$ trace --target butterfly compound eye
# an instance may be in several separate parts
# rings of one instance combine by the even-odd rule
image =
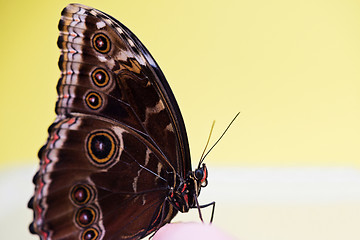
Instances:
[[[197,180],[202,180],[204,176],[204,174],[203,169],[196,169],[195,172],[195,176]]]

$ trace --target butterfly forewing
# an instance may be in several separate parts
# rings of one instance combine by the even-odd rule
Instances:
[[[161,71],[147,50],[135,36],[119,22],[107,15],[97,10],[78,5],[70,5],[64,10],[59,26],[61,32],[58,43],[63,53],[59,63],[62,73],[61,83],[58,87],[59,97],[57,108],[57,114],[80,112],[100,115],[123,123],[149,138],[153,143],[183,176],[191,169],[187,139],[185,129],[181,115],[175,99]],[[103,72],[103,79],[110,78],[105,87],[103,82],[98,83],[96,76],[101,76]],[[110,46],[103,51],[95,47],[98,42]],[[80,62],[78,70],[74,67],[73,62]],[[176,161],[181,158],[187,161]],[[94,88],[98,90],[93,94]]]
[[[58,63],[61,73],[57,88],[58,98],[56,105],[57,120],[49,127],[49,137],[47,143],[39,152],[40,168],[33,181],[36,185],[34,197],[29,204],[34,210],[34,220],[30,227],[31,231],[38,234],[42,239],[140,239],[172,219],[177,212],[166,199],[170,188],[176,187],[176,176],[183,178],[191,169],[189,150],[184,124],[176,101],[161,71],[147,50],[129,30],[113,18],[97,10],[76,4],[71,4],[63,10],[59,26],[60,33],[58,45],[62,53]]]

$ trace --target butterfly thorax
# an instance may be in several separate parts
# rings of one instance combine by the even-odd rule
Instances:
[[[205,164],[193,171],[189,172],[186,178],[182,180],[176,189],[171,188],[169,194],[168,199],[173,206],[179,211],[185,213],[183,212],[188,212],[190,208],[196,208],[196,199],[200,193],[201,187],[205,187],[207,184],[207,178],[208,174],[207,169]]]

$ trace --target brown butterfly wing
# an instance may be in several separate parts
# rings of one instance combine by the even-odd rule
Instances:
[[[123,25],[108,15],[97,10],[80,5],[70,5],[62,12],[62,19],[59,24],[60,34],[58,44],[64,54],[60,57],[59,65],[63,74],[58,86],[59,98],[57,105],[57,115],[76,112],[94,114],[106,117],[127,125],[147,137],[164,155],[181,175],[185,176],[191,168],[191,164],[188,147],[187,137],[180,111],[170,88],[163,74],[150,54],[137,38]],[[98,98],[102,100],[102,106],[97,109],[96,103],[91,110],[84,98],[93,99],[87,94],[97,87]],[[102,35],[108,38],[110,48],[101,53],[96,48],[95,41],[101,39]],[[110,79],[107,84],[97,84],[96,73],[100,76],[103,71]],[[185,159],[185,161],[178,161],[178,159]]]
[[[57,120],[50,126],[48,142],[39,152],[40,169],[34,178],[35,193],[29,205],[34,211],[34,220],[30,227],[31,231],[38,234],[42,239],[139,239],[173,218],[177,211],[165,200],[170,188],[175,186],[177,176],[184,177],[191,167],[187,138],[183,121],[174,97],[161,71],[144,46],[128,29],[111,17],[97,10],[76,4],[70,4],[63,11],[59,25],[60,33],[58,44],[62,52],[59,63],[62,74],[57,87],[59,97],[56,106]]]

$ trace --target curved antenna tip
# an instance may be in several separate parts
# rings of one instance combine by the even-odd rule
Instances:
[[[202,154],[202,158],[201,156],[198,166],[198,169],[202,163],[203,162],[205,158],[210,152],[217,144],[222,138],[240,113],[239,111],[231,121],[227,127],[219,138],[207,152],[204,156],[204,154]],[[212,127],[209,137],[208,142],[209,142],[212,130],[213,130],[213,126]],[[204,153],[206,148],[208,144],[208,143],[207,143],[205,148],[204,151]],[[213,125],[214,125],[215,121],[214,121]]]

